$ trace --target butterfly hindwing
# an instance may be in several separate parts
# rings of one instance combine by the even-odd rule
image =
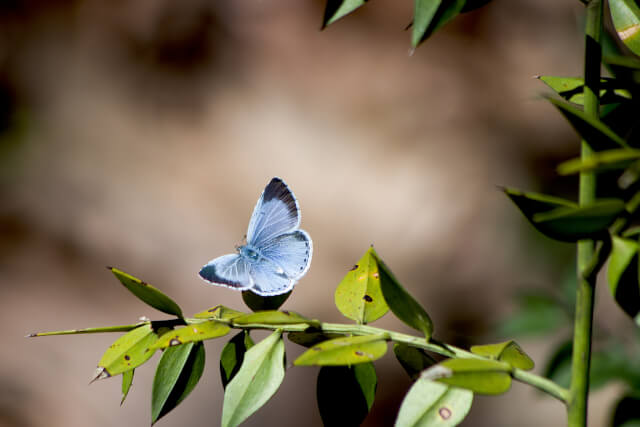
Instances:
[[[261,254],[283,270],[284,274],[288,277],[296,280],[303,276],[307,271],[310,265],[312,254],[312,242],[308,234],[303,230],[297,230],[290,233],[280,235],[264,243],[260,250]]]
[[[290,278],[283,272],[281,268],[266,258],[261,258],[259,261],[251,264],[250,273],[253,283],[251,291],[263,296],[270,296],[282,294],[292,289],[297,280]]]
[[[228,254],[214,259],[201,268],[199,274],[203,279],[211,283],[225,286],[239,290],[244,290],[249,288],[253,285],[253,281],[249,273],[249,262],[239,254]]]
[[[300,218],[298,203],[289,187],[279,178],[273,178],[264,190],[255,207],[250,221],[247,233],[247,242],[254,247],[260,247],[263,243],[272,239],[277,236],[294,230],[299,226]]]

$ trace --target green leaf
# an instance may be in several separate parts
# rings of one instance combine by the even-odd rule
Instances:
[[[247,330],[243,330],[234,336],[224,347],[220,356],[220,371],[223,388],[226,389],[228,384],[238,372],[243,362],[247,350],[253,347],[254,343]]]
[[[395,424],[396,427],[429,427],[433,426],[446,427],[452,427],[458,425],[466,416],[470,410],[473,398],[473,392],[426,379],[421,377],[411,387],[405,397],[399,410]]]
[[[358,262],[345,276],[338,286],[335,292],[335,303],[337,307],[344,316],[353,320],[361,324],[365,324],[376,320],[386,314],[389,308],[383,297],[380,282],[378,262],[375,252],[371,246]]]
[[[640,313],[640,290],[638,276],[638,253],[640,246],[637,241],[613,236],[612,243],[612,249],[609,260],[608,273],[608,278],[609,288],[613,297],[618,304],[627,314],[633,318]]]
[[[135,369],[131,369],[133,370],[125,371],[122,375],[122,384],[121,388],[122,392],[121,405],[123,404],[126,398],[127,397],[131,387],[134,375]]]
[[[322,366],[333,366],[348,365],[368,362],[373,361],[381,357],[386,353],[387,347],[386,339],[385,335],[369,335],[365,336],[355,336],[338,338],[323,342],[312,347],[300,356],[294,363],[294,365],[303,366],[317,365]]]
[[[626,209],[623,200],[613,199],[605,199],[597,201],[589,205],[581,206],[566,200],[534,193],[524,193],[511,189],[504,189],[505,192],[518,207],[536,229],[547,236],[556,240],[571,242],[586,238],[597,238]]]
[[[441,3],[441,0],[414,0],[414,16],[412,28],[412,36],[411,43],[414,48],[418,46],[424,39],[425,34],[433,19]]]
[[[534,362],[522,349],[515,341],[511,340],[505,342],[493,344],[473,346],[470,349],[472,353],[487,357],[507,363],[515,368],[526,370],[531,370],[534,366]]]
[[[317,397],[320,414],[324,425],[329,426],[345,426],[360,425],[371,409],[375,396],[377,381],[375,369],[372,363],[363,363],[350,366],[324,366],[319,370],[317,385]]]
[[[609,8],[615,29],[622,42],[636,55],[640,55],[640,9],[634,0],[608,0]]]
[[[437,365],[433,366],[422,373],[421,377],[430,380],[435,380],[456,387],[464,388],[480,394],[487,394],[492,395],[504,393],[510,388],[511,382],[511,378],[510,373],[512,369],[510,365],[504,362],[490,360],[457,358],[455,359],[449,359]]]
[[[409,326],[423,333],[427,342],[429,341],[433,332],[433,324],[429,316],[422,306],[403,288],[390,270],[374,251],[374,254],[378,262],[382,294],[389,307],[396,317]]]
[[[357,9],[365,4],[367,0],[327,0],[322,26],[323,30],[327,26],[331,24]]]
[[[241,368],[235,376],[228,384],[225,391],[222,415],[222,427],[237,426],[266,403],[271,396],[277,391],[284,377],[284,343],[281,337],[281,332],[278,330],[259,343],[249,349],[246,353]]]
[[[233,319],[233,323],[237,325],[261,324],[276,325],[285,325],[305,323],[311,326],[318,326],[320,322],[309,319],[293,311],[279,311],[272,310],[268,311],[261,311],[236,317]]]
[[[256,294],[251,291],[242,291],[242,298],[246,305],[253,311],[278,310],[290,296],[292,291],[283,294],[271,296],[263,296]]]
[[[147,324],[135,329],[122,336],[111,345],[100,359],[94,380],[111,377],[135,368],[148,360],[156,352],[151,348],[158,338],[151,325]]]
[[[567,314],[561,306],[559,301],[549,296],[536,293],[523,293],[517,297],[518,307],[510,317],[502,321],[498,326],[498,334],[501,336],[514,336],[543,335],[555,330],[562,326],[568,320]]]
[[[230,327],[225,324],[213,320],[200,323],[191,324],[181,328],[173,330],[162,335],[152,347],[152,349],[166,348],[172,346],[211,339],[221,337],[229,333]]]
[[[184,400],[196,386],[202,375],[205,363],[205,352],[203,342],[193,343],[168,348],[164,351],[156,370],[152,391],[152,424],[172,410]]]
[[[583,105],[584,101],[584,79],[575,77],[543,76],[536,76],[559,95],[566,100],[574,104]],[[616,79],[602,78],[600,82],[601,87],[600,92],[600,100],[601,104],[607,104],[624,101],[631,98],[631,94],[628,90],[616,87]]]
[[[601,151],[623,147],[627,148],[626,142],[602,122],[585,114],[583,111],[579,110],[567,103],[551,98],[547,99],[557,108],[570,123],[576,131],[588,144],[594,151]]]
[[[116,268],[108,267],[111,271],[125,287],[141,300],[152,307],[158,310],[168,314],[174,315],[180,318],[184,318],[180,307],[170,298],[152,286],[143,281],[117,269]]]
[[[205,311],[198,313],[194,315],[195,318],[204,319],[209,319],[230,320],[245,314],[245,313],[232,309],[222,305],[218,305]]]
[[[607,150],[595,153],[586,159],[576,158],[561,163],[557,168],[559,175],[568,175],[583,172],[598,171],[602,171],[614,169],[624,169],[631,165],[636,160],[640,159],[640,150],[634,149],[616,149],[612,150]]]
[[[140,322],[135,324],[123,325],[104,327],[91,328],[77,329],[56,331],[46,332],[32,333],[27,335],[27,337],[36,337],[45,336],[62,335],[85,334],[97,333],[116,332],[127,332],[137,328],[143,325],[149,325],[151,322]]]
[[[289,340],[297,344],[308,348],[313,346],[319,343],[332,339],[341,337],[342,335],[338,334],[318,332],[319,331],[312,331],[308,332],[292,332],[288,333]]]
[[[420,375],[421,372],[431,366],[437,363],[433,358],[426,354],[424,350],[401,343],[394,343],[393,348],[395,356],[412,380],[416,380]]]
[[[556,348],[546,365],[544,371],[544,376],[550,379],[563,387],[569,387],[571,378],[572,341],[566,341],[557,346]]]

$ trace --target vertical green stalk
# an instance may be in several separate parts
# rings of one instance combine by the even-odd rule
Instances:
[[[576,309],[574,327],[572,366],[572,377],[569,391],[568,412],[568,423],[570,427],[585,427],[587,422],[587,413],[589,385],[589,378],[595,283],[595,274],[585,279],[582,273],[587,267],[594,252],[594,241],[579,241],[577,255],[578,285],[576,299]],[[603,7],[602,0],[590,0],[587,5],[586,14],[584,76],[585,83],[584,94],[584,110],[587,115],[595,118],[599,118],[599,93],[601,54],[600,36],[601,38]],[[588,204],[594,201],[596,194],[596,178],[593,172],[584,172],[580,174],[579,187],[579,201],[581,205]],[[585,141],[581,141],[581,156],[584,160],[592,155],[592,151]]]

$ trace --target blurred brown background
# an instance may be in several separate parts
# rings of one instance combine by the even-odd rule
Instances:
[[[240,294],[204,284],[196,273],[207,260],[231,251],[241,240],[256,200],[272,175],[286,179],[303,207],[302,227],[314,238],[313,266],[284,307],[331,322],[344,320],[332,304],[335,285],[371,243],[434,318],[437,337],[465,346],[500,338],[491,333],[493,325],[513,310],[512,293],[525,287],[553,287],[572,261],[572,247],[548,241],[531,230],[495,185],[564,193],[575,181],[554,179],[554,163],[575,153],[576,139],[568,125],[538,95],[545,90],[534,74],[581,74],[580,2],[547,0],[493,1],[489,6],[462,16],[410,55],[408,25],[412,16],[412,1],[377,0],[320,33],[324,2],[273,1],[12,1],[0,2],[0,319],[4,331],[0,362],[0,426],[147,426],[154,361],[137,371],[129,398],[121,408],[119,379],[87,384],[101,355],[117,334],[23,339],[28,332],[130,323],[142,316],[164,318],[129,294],[103,266],[111,264],[146,280],[175,298],[189,315],[219,303],[242,309]],[[561,425],[566,421],[563,406],[519,383],[506,396],[477,398],[465,425],[518,426]],[[245,425],[322,425],[315,404],[315,368],[290,368],[278,394]],[[207,343],[208,364],[199,386],[181,406],[159,422],[163,427],[218,425],[222,402],[217,360],[224,339]],[[376,365],[379,375],[377,399],[366,426],[391,425],[409,381],[390,353]],[[590,425],[604,425],[617,389],[614,385],[594,395]],[[541,366],[554,342],[553,338],[519,340]],[[376,323],[399,330],[408,330],[390,315]],[[302,350],[287,343],[289,364]],[[608,298],[601,298],[598,311],[614,311]],[[614,325],[624,321],[612,314],[605,319]]]

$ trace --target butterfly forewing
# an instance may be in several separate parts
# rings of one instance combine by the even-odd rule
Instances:
[[[250,288],[253,284],[253,280],[249,274],[249,265],[246,259],[237,254],[228,254],[214,259],[201,268],[199,273],[201,277],[207,281],[212,283],[230,287],[235,289],[242,290]]]
[[[279,178],[273,178],[263,192],[254,209],[249,225],[247,233],[247,242],[254,247],[261,247],[263,243],[268,241],[280,235],[294,230],[299,226],[300,220],[299,210],[297,202],[293,194],[287,185]]]

